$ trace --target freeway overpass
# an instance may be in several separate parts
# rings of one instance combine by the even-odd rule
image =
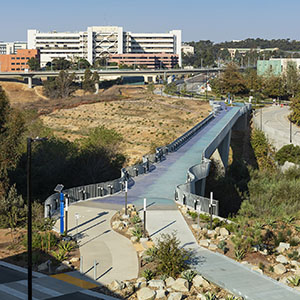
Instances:
[[[225,68],[199,68],[195,69],[139,69],[131,70],[125,69],[119,69],[113,70],[109,69],[91,70],[92,72],[96,72],[99,74],[100,80],[115,78],[123,76],[142,76],[145,78],[145,82],[156,82],[156,77],[159,76],[166,80],[170,76],[174,75],[178,75],[191,74],[191,75],[203,73],[208,73],[221,71]],[[0,72],[0,78],[11,78],[20,77],[28,79],[28,87],[32,89],[32,79],[34,78],[57,77],[60,71],[53,71],[38,71],[16,72]],[[84,69],[80,70],[67,70],[71,73],[75,73],[76,77],[80,80],[84,75],[85,70]],[[241,68],[239,69],[243,70],[246,68]]]

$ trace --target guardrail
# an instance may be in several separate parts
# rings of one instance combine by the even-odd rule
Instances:
[[[143,161],[142,163],[127,167],[122,169],[120,178],[106,182],[80,186],[64,190],[63,193],[68,195],[70,204],[79,201],[107,196],[117,193],[124,189],[126,179],[130,185],[130,178],[138,176],[152,171],[154,163],[158,163],[163,160],[164,156],[171,152],[176,151],[190,139],[215,117],[216,113],[223,108],[224,105],[215,101],[209,101],[213,108],[213,112],[207,117],[174,141],[168,145],[156,148],[156,153],[143,156]],[[201,162],[188,170],[188,180],[187,182],[177,186],[175,190],[175,200],[190,207],[199,208],[204,212],[209,212],[210,199],[196,195],[194,190],[191,188],[196,181],[204,179],[208,176],[210,163],[210,160],[205,158],[204,153]],[[59,198],[59,194],[57,193],[48,197],[45,202],[45,217],[52,216],[55,211],[58,207]],[[213,214],[218,215],[218,200],[213,200],[214,209]],[[246,106],[241,109],[240,113],[241,115],[246,112],[249,108]]]
[[[214,118],[214,113],[211,114],[182,135],[167,146],[159,147],[156,149],[156,153],[143,156],[143,162],[135,165],[124,168],[121,171],[121,177],[111,181],[75,187],[63,190],[64,195],[68,195],[69,203],[73,203],[79,201],[111,195],[119,192],[124,189],[126,179],[130,186],[130,177],[135,177],[152,171],[152,166],[154,163],[158,163],[162,161],[164,156],[171,152],[177,151],[178,149],[190,139],[209,122]],[[54,193],[45,200],[45,217],[52,216],[58,207],[59,205],[59,193]]]

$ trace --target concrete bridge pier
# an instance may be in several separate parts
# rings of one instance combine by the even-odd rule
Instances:
[[[99,83],[97,83],[99,82],[95,83],[95,91],[96,89],[95,94],[97,94],[99,93]]]
[[[24,78],[28,79],[27,80],[28,88],[32,89],[33,88],[32,83],[32,77],[29,76]]]
[[[224,168],[226,169],[228,165],[228,159],[230,146],[231,134],[231,129],[226,135],[223,140],[219,145],[218,147],[218,151],[222,161]]]

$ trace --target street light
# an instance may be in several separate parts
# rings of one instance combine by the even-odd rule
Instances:
[[[28,256],[28,300],[32,300],[32,202],[31,181],[31,146],[32,142],[44,141],[48,139],[46,138],[41,138],[37,137],[33,139],[28,137],[27,140],[27,195],[28,215],[28,219],[27,238],[28,248],[27,252]]]

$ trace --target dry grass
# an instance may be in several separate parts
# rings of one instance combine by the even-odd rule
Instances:
[[[20,103],[21,104],[38,101],[39,100],[45,98],[42,94],[42,87],[40,86],[34,87],[34,89],[29,89],[27,85],[23,83],[17,82],[1,81],[0,84],[7,94],[13,107],[17,107]]]
[[[37,86],[33,89],[28,89],[27,84],[16,82],[8,82],[2,81],[0,84],[8,95],[12,106],[22,109],[33,109],[38,112],[45,125],[53,129],[56,135],[72,141],[86,136],[89,129],[103,125],[110,129],[114,129],[124,137],[124,141],[121,146],[122,151],[128,158],[126,163],[131,164],[141,159],[142,155],[146,154],[156,146],[164,145],[172,141],[207,116],[210,110],[210,104],[196,100],[188,100],[167,98],[150,94],[145,86],[114,86],[102,91],[97,95],[86,94],[81,90],[76,91],[75,96],[68,99],[49,100],[42,95],[42,86]]]
[[[149,152],[154,145],[164,145],[170,142],[207,116],[210,108],[208,104],[199,101],[163,98],[159,96],[150,95],[144,88],[120,87],[115,90],[114,101],[81,105],[74,108],[57,110],[47,115],[41,116],[45,125],[53,129],[58,136],[73,140],[86,136],[89,129],[104,125],[107,128],[114,129],[123,135],[124,139],[122,146],[123,152],[128,158],[128,163],[130,164],[140,160],[143,155]]]

